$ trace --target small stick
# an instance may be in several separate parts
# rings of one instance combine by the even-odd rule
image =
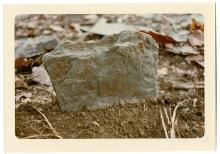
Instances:
[[[61,139],[63,138],[59,135],[59,134],[53,127],[45,115],[34,106],[30,104],[26,104],[28,105],[35,109],[40,115],[41,113],[41,115],[45,120],[48,125],[51,129],[52,131],[55,135],[57,137]]]
[[[143,109],[144,107],[143,112],[144,112],[148,111],[147,110],[146,106],[147,105],[143,104]]]
[[[83,132],[87,130],[87,128],[86,128],[82,130],[77,134],[72,138],[75,138],[82,134]]]
[[[175,121],[175,124],[177,127],[178,138],[181,138],[179,131],[178,122],[178,117]]]
[[[166,127],[163,116],[161,108],[160,109],[160,114],[163,127],[165,134],[166,138],[169,138]]]
[[[179,107],[179,106],[188,101],[190,100],[188,99],[189,100],[185,100],[177,104],[173,112],[173,114],[171,118],[171,127],[172,125],[171,130],[171,134],[170,132],[171,138],[175,138],[175,124],[176,112]]]
[[[60,139],[63,139],[62,136],[59,135],[59,134],[53,127],[45,115],[34,106],[30,104],[26,103],[21,103],[16,109],[21,105],[28,105],[37,111],[44,119],[54,134],[54,136],[55,136]]]
[[[42,135],[31,135],[23,138],[25,139],[29,139],[40,138],[53,137],[53,136],[59,138],[61,137],[59,136],[54,135],[56,134],[46,134]]]
[[[164,111],[168,122],[168,124],[170,124],[170,120],[167,112],[166,107],[164,107]]]

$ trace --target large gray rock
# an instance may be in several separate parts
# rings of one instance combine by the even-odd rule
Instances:
[[[101,108],[115,104],[120,102],[120,100],[135,98],[139,98],[150,95],[157,95],[156,73],[158,50],[158,45],[151,36],[136,32],[128,31],[124,31],[120,33],[104,37],[102,40],[94,42],[72,42],[68,41],[60,43],[54,51],[44,55],[43,59],[44,65],[51,79],[56,92],[58,101],[63,111],[77,111],[85,108],[90,109],[94,109]]]

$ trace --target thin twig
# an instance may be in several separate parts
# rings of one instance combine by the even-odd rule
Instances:
[[[175,125],[177,130],[178,138],[181,138],[179,131],[178,122],[178,117],[175,121]]]
[[[170,119],[167,112],[166,107],[164,107],[164,111],[167,119],[168,124],[170,124]]]
[[[61,137],[54,134],[45,134],[43,135],[32,135],[25,137],[24,138],[24,139],[28,139],[41,138],[51,137],[55,137],[59,138]]]
[[[88,129],[86,128],[82,130],[79,132],[79,133],[72,137],[75,138],[76,138],[80,135],[85,131]]]
[[[175,138],[175,126],[176,112],[179,107],[179,106],[188,101],[190,100],[188,99],[189,100],[185,100],[177,104],[173,112],[173,114],[171,118],[171,129],[170,132],[171,130],[170,135],[171,138]]]
[[[143,104],[143,109],[144,107],[143,112],[146,112],[147,111],[146,104]]]
[[[59,135],[60,134],[56,131],[47,118],[43,113],[34,106],[28,103],[23,103],[19,105],[16,109],[20,106],[23,105],[28,105],[34,109],[43,117],[45,121],[48,125],[52,131],[54,135],[55,136],[60,139],[63,139],[63,137]],[[41,136],[43,135],[39,135],[37,136]]]
[[[169,138],[167,131],[166,125],[165,124],[164,119],[161,108],[160,109],[160,114],[163,127],[165,134],[166,138]]]
[[[54,135],[55,133],[55,136],[61,139],[63,138],[59,135],[59,134],[53,127],[45,115],[34,106],[30,104],[26,104],[28,105],[35,109],[44,119],[52,131]]]

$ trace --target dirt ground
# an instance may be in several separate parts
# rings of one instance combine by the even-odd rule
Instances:
[[[33,65],[28,69],[24,71],[19,71],[17,66],[15,74],[16,79],[15,88],[16,97],[15,104],[15,133],[18,138],[114,138],[163,138],[167,137],[184,138],[201,138],[204,134],[204,112],[205,108],[204,95],[204,67],[197,61],[187,61],[186,57],[192,54],[180,54],[172,52],[168,52],[166,44],[161,43],[158,59],[158,86],[159,92],[158,96],[149,96],[137,101],[130,100],[129,103],[116,105],[102,109],[92,111],[86,110],[75,112],[61,112],[54,90],[51,85],[46,85],[34,80],[32,68],[34,65],[38,68],[41,62]],[[16,40],[38,36],[49,32],[60,40],[68,39],[77,40],[94,40],[101,39],[102,36],[77,29],[82,25],[93,26],[102,15],[93,16],[83,15],[72,16],[66,15],[25,15],[16,19],[16,23],[15,28],[16,32],[15,36]],[[134,15],[105,15],[104,18],[108,19],[108,22],[122,22],[128,24],[147,26],[160,33],[164,32],[167,36],[172,29],[170,27],[180,29],[176,33],[183,33],[183,31],[190,31],[189,28],[193,17],[201,17],[198,15],[167,15],[163,18],[159,15],[153,15],[145,17]],[[47,27],[52,24],[61,26],[64,29],[60,31],[58,27],[53,27],[50,32]],[[197,51],[204,53],[203,46],[197,46],[192,47]],[[173,46],[178,46],[184,44],[189,44],[189,39],[186,42],[178,43]],[[36,56],[30,59],[39,60],[40,56]],[[72,27],[65,26],[73,22]]]

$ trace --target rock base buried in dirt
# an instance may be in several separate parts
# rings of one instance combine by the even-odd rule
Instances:
[[[76,111],[84,109],[94,109],[101,108],[118,103],[122,100],[137,98],[141,98],[145,96],[157,94],[156,73],[158,50],[158,45],[151,36],[142,33],[129,31],[122,31],[121,33],[108,36],[105,37],[99,41],[93,42],[75,42],[67,41],[60,43],[54,51],[44,55],[43,59],[44,65],[50,77],[56,92],[58,101],[62,111]]]

